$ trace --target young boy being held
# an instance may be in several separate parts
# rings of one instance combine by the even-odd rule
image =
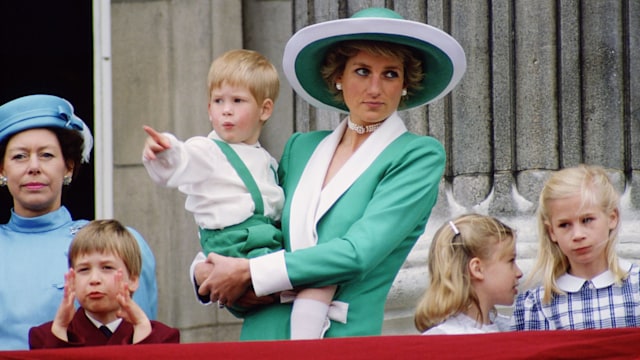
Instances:
[[[277,162],[258,142],[262,128],[272,113],[279,90],[279,82],[277,70],[265,57],[255,51],[240,49],[228,51],[213,61],[208,74],[208,114],[213,130],[206,136],[195,136],[183,142],[170,133],[159,133],[149,126],[143,128],[148,134],[143,151],[143,163],[153,181],[157,184],[178,189],[186,195],[185,209],[192,213],[199,228],[200,241],[205,255],[212,251],[229,256],[242,257],[253,257],[282,249],[282,235],[275,225],[279,220],[285,196],[277,181]]]
[[[236,49],[225,53],[212,62],[208,76],[208,114],[213,130],[207,137],[195,136],[183,142],[170,133],[159,133],[149,126],[143,127],[148,135],[143,151],[143,163],[153,181],[160,185],[177,188],[186,195],[185,209],[193,214],[199,229],[200,241],[204,255],[212,253],[241,258],[251,258],[281,250],[283,245],[282,234],[278,226],[285,197],[277,178],[278,163],[260,144],[258,140],[264,125],[271,115],[279,92],[279,80],[277,70],[267,58],[257,52],[244,49]],[[320,338],[328,321],[327,316],[333,290],[306,289],[299,293],[294,303],[293,325],[292,338]],[[243,318],[245,309],[221,299],[214,298],[222,308],[225,304],[234,315]],[[199,296],[202,302],[209,302],[209,296]]]
[[[29,334],[29,344],[31,349],[109,345],[165,343],[179,343],[179,331],[156,321],[149,320],[143,310],[132,300],[131,296],[138,286],[142,263],[140,249],[135,239],[127,229],[116,220],[94,220],[81,229],[76,235],[69,248],[68,258],[70,269],[65,276],[64,296],[54,320],[30,329]],[[76,298],[80,306],[76,311],[73,303]]]

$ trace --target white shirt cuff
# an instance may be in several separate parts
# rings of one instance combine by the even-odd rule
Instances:
[[[263,296],[286,290],[291,290],[293,287],[289,279],[285,263],[284,250],[262,256],[250,259],[250,270],[253,287],[257,296]]]

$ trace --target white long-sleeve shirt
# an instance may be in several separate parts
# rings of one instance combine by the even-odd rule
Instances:
[[[155,160],[143,159],[143,163],[152,180],[157,184],[178,189],[187,196],[185,203],[185,209],[193,214],[198,226],[208,229],[220,229],[243,222],[254,214],[255,205],[249,192],[244,183],[219,147],[212,139],[221,139],[212,131],[207,137],[199,136],[193,137],[184,142],[178,140],[173,134],[163,133],[170,139],[171,147],[157,155]],[[279,221],[284,201],[284,194],[277,182],[277,161],[258,143],[251,145],[239,143],[230,145],[246,165],[260,190],[264,204],[264,215],[276,221]]]

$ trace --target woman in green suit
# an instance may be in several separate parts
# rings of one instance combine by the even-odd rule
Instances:
[[[245,315],[241,336],[245,340],[272,339],[289,339],[291,303],[286,301],[300,289],[335,286],[327,321],[326,337],[367,336],[381,334],[386,297],[396,275],[419,236],[423,233],[432,208],[436,202],[439,184],[445,164],[445,154],[442,146],[435,138],[409,133],[397,112],[429,103],[446,95],[459,81],[466,68],[465,54],[457,41],[442,31],[425,24],[406,20],[390,9],[368,8],[348,18],[311,25],[294,34],[286,46],[283,65],[286,76],[297,94],[316,107],[349,113],[335,130],[293,134],[287,143],[279,167],[280,180],[286,196],[282,219],[285,250],[249,260],[225,257],[215,254],[197,257],[192,266],[192,277],[199,286],[199,293],[223,305],[263,303]]]

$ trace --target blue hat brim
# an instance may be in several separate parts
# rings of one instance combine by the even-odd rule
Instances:
[[[57,96],[38,94],[21,97],[8,102],[0,106],[0,142],[4,142],[12,136],[26,130],[41,128],[62,128],[77,131],[81,134],[84,140],[83,147],[83,161],[87,162],[93,145],[93,139],[90,131],[85,123],[78,117],[74,114],[72,105],[66,100]]]

